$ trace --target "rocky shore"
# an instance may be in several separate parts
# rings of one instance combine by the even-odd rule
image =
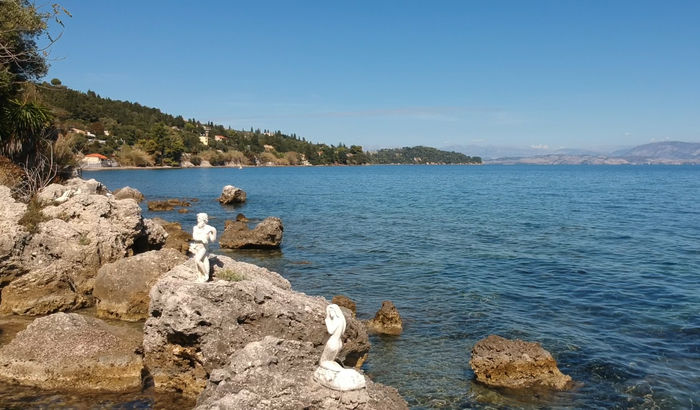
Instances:
[[[212,281],[197,284],[195,262],[183,255],[181,242],[167,244],[169,235],[160,223],[142,218],[138,194],[114,196],[98,181],[74,179],[62,185],[54,184],[40,193],[34,206],[12,200],[9,189],[0,185],[0,228],[3,233],[0,243],[0,310],[5,314],[40,316],[0,349],[0,381],[7,383],[76,392],[101,391],[140,391],[145,381],[152,381],[156,392],[170,392],[197,399],[197,408],[273,408],[404,409],[408,406],[395,389],[368,381],[366,389],[349,392],[336,392],[315,383],[312,376],[328,336],[323,323],[328,300],[294,291],[288,281],[273,271],[219,255],[211,255]],[[365,326],[344,308],[347,324],[343,339],[343,348],[338,357],[345,366],[359,368],[366,359],[370,346]],[[96,306],[99,317],[129,321],[145,320],[142,332],[135,327],[116,326],[98,318],[70,312],[88,306]]]
[[[55,183],[41,191],[33,202],[27,205],[13,199],[8,188],[0,187],[0,314],[37,318],[24,324],[24,330],[5,329],[7,321],[0,319],[0,334],[6,339],[0,346],[0,382],[73,392],[139,392],[149,383],[156,393],[173,394],[195,403],[198,409],[213,408],[405,409],[409,406],[396,389],[366,380],[366,387],[341,393],[318,384],[313,376],[328,337],[324,321],[329,300],[294,291],[287,279],[267,269],[220,255],[210,255],[211,281],[198,283],[196,262],[186,254],[191,236],[178,225],[159,219],[143,219],[138,201],[145,199],[141,193],[128,187],[115,196],[96,180],[73,179],[61,185]],[[551,354],[538,344],[489,336],[474,345],[469,363],[478,383],[496,388],[564,390],[573,387],[572,379],[560,372]],[[345,296],[334,297],[347,323],[337,360],[346,367],[360,369],[370,350],[368,331],[400,337],[404,324],[394,304],[386,300],[374,318],[364,322],[355,317],[356,304]],[[259,248],[280,246],[283,228],[279,218],[268,218],[251,231],[243,214],[234,222],[229,220],[221,242],[255,243]],[[95,306],[94,317],[74,311]]]

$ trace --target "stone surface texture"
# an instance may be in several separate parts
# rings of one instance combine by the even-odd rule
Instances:
[[[195,398],[204,388],[211,372],[224,366],[232,355],[250,342],[261,340],[266,336],[308,341],[314,347],[313,362],[318,359],[327,337],[324,320],[327,301],[320,297],[312,297],[292,290],[288,281],[276,273],[254,265],[236,261],[218,254],[210,259],[214,278],[212,282],[196,283],[196,267],[192,259],[177,266],[155,283],[150,294],[150,315],[144,327],[144,346],[145,362],[153,378],[156,390],[179,392]],[[347,318],[347,325],[339,358],[348,366],[360,365],[366,356],[370,346],[364,326],[355,319]],[[239,281],[217,279],[218,275],[227,276],[233,272],[244,279]]]
[[[283,238],[283,226],[280,218],[274,217],[268,217],[258,224],[255,228],[251,230],[246,222],[242,221],[233,221],[227,220],[225,223],[225,229],[220,238],[219,242],[221,247],[234,249],[245,248],[279,248]]]
[[[187,207],[192,206],[190,202],[185,200],[173,198],[174,199],[148,201],[147,206],[149,211],[172,211],[176,207]]]
[[[167,234],[167,236],[163,247],[175,249],[184,254],[188,253],[189,248],[192,237],[191,233],[184,231],[180,223],[174,222],[170,222],[160,218],[153,218],[152,221],[163,228]]]
[[[557,390],[565,390],[572,386],[572,378],[561,373],[552,355],[538,343],[522,341],[518,339],[512,340],[495,335],[491,335],[476,343],[472,350],[470,364],[478,381],[490,386],[520,389],[543,388]]]
[[[336,304],[342,308],[346,308],[352,313],[352,317],[356,317],[356,303],[349,298],[343,295],[337,295],[332,298],[331,303]]]
[[[260,340],[249,343],[232,355],[223,368],[213,371],[205,389],[198,400],[196,409],[334,409],[408,409],[407,403],[403,400],[395,389],[375,383],[368,379],[366,388],[360,390],[341,392],[325,388],[313,380],[313,372],[317,365],[318,350],[314,343],[296,340],[287,340],[269,336]]]
[[[114,191],[113,194],[116,199],[125,199],[130,198],[135,200],[140,203],[144,200],[144,195],[139,191],[137,189],[127,186],[122,188],[121,188]]]
[[[18,257],[20,252],[16,245],[18,243],[22,243],[29,234],[25,228],[18,223],[28,208],[25,204],[16,201],[12,198],[10,188],[0,185],[0,288],[1,288],[16,278],[16,276],[22,272],[21,263]]]
[[[138,329],[109,325],[98,319],[86,317],[78,314],[57,313],[46,317],[38,318],[0,350],[0,380],[6,382],[39,387],[43,389],[101,391],[121,391],[138,390],[141,386],[142,358],[137,352],[140,348],[142,338]]]
[[[403,327],[403,322],[395,305],[390,301],[383,301],[380,310],[376,313],[375,317],[367,322],[368,329],[374,332],[383,334],[394,335],[398,335],[402,333]]]
[[[241,203],[246,202],[246,192],[241,189],[231,185],[227,185],[223,188],[222,193],[218,199],[221,204],[226,205]]]
[[[72,179],[65,185],[52,184],[38,194],[40,202],[45,204],[42,212],[46,220],[38,224],[35,233],[25,235],[21,227],[9,228],[10,236],[14,242],[12,250],[8,253],[6,249],[10,244],[2,240],[2,252],[6,257],[0,257],[0,261],[5,267],[0,275],[0,285],[3,285],[0,303],[0,312],[7,313],[37,315],[88,306],[95,302],[92,296],[95,275],[100,266],[128,256],[149,246],[149,241],[139,205],[132,199],[119,200],[106,196],[106,188],[94,180]],[[2,223],[11,224],[20,207],[5,198],[0,198],[2,211]],[[57,204],[54,198],[65,197],[63,202]]]
[[[93,294],[96,299],[97,317],[109,318],[130,321],[142,320],[148,318],[149,296],[150,289],[160,277],[177,265],[186,261],[187,257],[173,249],[166,248],[161,250],[155,250],[119,260],[105,265],[100,268],[96,277]]]

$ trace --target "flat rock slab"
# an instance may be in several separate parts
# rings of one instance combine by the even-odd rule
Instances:
[[[260,341],[252,342],[231,356],[230,360],[226,366],[213,372],[205,390],[199,397],[196,409],[201,410],[214,408],[225,409],[369,409],[408,409],[407,404],[394,388],[375,383],[365,377],[367,387],[357,390],[344,392],[332,390],[322,386],[313,380],[313,373],[318,364],[318,351],[312,343],[294,340],[286,340],[269,336]]]
[[[14,339],[0,350],[0,381],[50,389],[80,391],[110,391],[115,392],[141,389],[142,356],[137,353],[141,349],[142,337],[137,329],[109,325],[98,319],[87,317],[77,314],[58,313],[37,319],[24,330],[18,333]]]
[[[565,390],[572,386],[572,378],[561,373],[552,355],[537,343],[524,341],[519,339],[511,340],[495,335],[491,335],[476,343],[472,350],[470,364],[478,381],[490,386],[520,389],[542,388],[557,390]]]

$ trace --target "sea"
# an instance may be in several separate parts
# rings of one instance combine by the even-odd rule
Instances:
[[[341,294],[355,300],[360,319],[371,319],[384,300],[393,301],[404,321],[404,332],[399,336],[371,336],[372,349],[363,370],[372,380],[395,387],[414,409],[503,408],[695,408],[700,406],[700,166],[421,166],[217,168],[87,171],[82,177],[97,179],[113,190],[127,185],[138,189],[150,200],[173,198],[194,199],[188,213],[149,211],[143,202],[144,215],[179,222],[190,231],[199,212],[209,213],[209,223],[223,233],[225,222],[242,213],[251,220],[251,226],[269,216],[281,217],[285,228],[281,250],[212,250],[274,270],[289,280],[295,290],[328,298]],[[489,388],[476,382],[468,361],[473,344],[491,334],[538,342],[554,356],[561,371],[574,379],[575,388],[564,392],[520,392]],[[248,200],[241,206],[221,206],[216,200],[225,184],[245,189]],[[141,395],[103,401],[105,407],[146,408],[153,406],[153,397]]]

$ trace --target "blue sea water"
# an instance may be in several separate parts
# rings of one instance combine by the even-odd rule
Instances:
[[[371,318],[384,300],[393,300],[404,320],[404,333],[397,337],[371,336],[372,350],[364,369],[374,380],[396,387],[413,408],[557,407],[584,408],[694,408],[700,399],[700,167],[682,166],[369,166],[365,167],[223,168],[86,172],[84,178],[96,178],[112,189],[128,185],[141,190],[148,199],[197,198],[188,214],[144,212],[146,216],[178,221],[189,231],[195,223],[195,212],[208,212],[211,224],[223,233],[225,220],[241,212],[255,222],[272,215],[283,219],[285,240],[280,251],[219,251],[270,268],[288,278],[296,290],[327,297],[342,293],[357,302],[359,318]],[[539,342],[555,356],[561,370],[577,381],[577,387],[569,392],[531,395],[488,389],[475,382],[468,362],[473,344],[490,334]],[[249,200],[240,207],[220,206],[215,200],[227,183],[245,189]]]

